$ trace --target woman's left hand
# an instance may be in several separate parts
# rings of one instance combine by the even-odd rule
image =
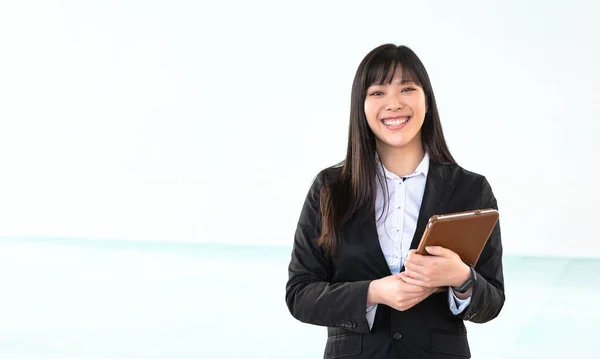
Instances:
[[[460,258],[457,254],[450,250],[439,246],[426,247],[426,249],[430,256],[417,254],[415,249],[410,250],[405,263],[405,272],[402,277],[407,283],[427,287],[443,287],[447,286],[454,287],[460,287],[470,276],[470,269]]]

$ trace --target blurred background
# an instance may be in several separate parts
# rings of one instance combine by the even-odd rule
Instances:
[[[0,358],[321,358],[326,329],[296,322],[285,308],[284,290],[293,236],[301,205],[315,175],[345,156],[352,79],[359,62],[374,47],[388,42],[410,46],[421,58],[430,74],[448,144],[459,165],[487,176],[499,201],[503,234],[507,303],[499,318],[484,325],[468,325],[473,358],[598,358],[600,350],[592,344],[593,324],[600,319],[600,236],[593,230],[599,198],[595,175],[599,154],[600,75],[599,4],[594,1],[361,1],[76,1],[0,1]]]

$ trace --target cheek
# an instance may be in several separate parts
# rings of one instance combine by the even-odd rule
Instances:
[[[364,112],[368,122],[370,123],[376,119],[377,115],[377,114],[372,105],[371,103],[365,102],[364,107]]]
[[[420,118],[424,118],[425,115],[427,110],[426,107],[426,101],[422,98],[418,98],[411,104],[414,114]]]
[[[374,99],[373,98],[365,100],[364,105],[364,111],[367,116],[373,118],[377,118],[379,114],[383,109],[384,111],[385,104],[383,100],[381,99]]]
[[[427,102],[425,97],[424,95],[421,99],[421,109],[423,114],[425,114],[427,111]]]
[[[365,102],[364,105],[364,111],[366,116],[368,117],[370,116],[369,114],[371,110],[371,107],[369,103],[367,102]]]

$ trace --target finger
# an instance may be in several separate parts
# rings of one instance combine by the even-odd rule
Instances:
[[[405,262],[405,267],[407,263],[411,263],[418,264],[422,265],[424,262],[426,258],[426,256],[419,254],[415,253],[417,252],[413,250],[411,254],[409,251],[409,254],[406,259]]]
[[[407,269],[404,269],[403,271],[397,274],[397,278],[402,279],[403,279],[408,276],[408,277],[412,277],[415,279],[421,279],[424,277],[423,275],[416,272],[413,272]],[[419,278],[414,278],[414,277],[415,276]],[[412,275],[414,274],[414,276]]]
[[[418,284],[418,283],[422,282],[417,279],[411,278],[407,276],[405,272],[401,272],[399,276],[400,279],[404,284],[401,289],[402,292],[409,293],[418,293],[423,290],[422,286]]]
[[[417,273],[408,272],[406,275],[406,279],[407,278],[414,281],[419,281],[419,284],[416,285],[422,285],[422,283],[426,283],[429,282],[429,278],[427,276]]]
[[[408,276],[404,276],[402,279],[404,282],[412,286],[419,287],[423,287],[423,282],[422,280],[413,278]],[[420,291],[423,289],[419,290]]]
[[[428,253],[432,255],[447,258],[451,258],[455,253],[452,251],[446,248],[439,246],[429,246],[425,248]]]
[[[432,269],[438,268],[446,264],[447,260],[448,261],[452,259],[440,256],[436,256],[430,255],[432,256],[422,256],[419,260],[418,262],[414,260],[410,263],[418,265],[429,270],[434,270]]]
[[[427,281],[422,279],[411,277],[406,274],[402,276],[402,280],[407,284],[412,286],[412,287],[417,289],[415,290],[411,290],[411,293],[418,293],[423,291],[430,287],[430,286]]]
[[[428,271],[428,267],[414,263],[408,263],[406,264],[405,265],[406,271],[410,277],[415,277],[418,279],[422,279],[427,276]]]
[[[407,263],[411,263],[423,266],[425,266],[429,265],[433,262],[437,261],[443,257],[439,256],[427,255],[422,255],[415,253],[411,256],[410,260],[407,259],[405,262],[405,267]]]

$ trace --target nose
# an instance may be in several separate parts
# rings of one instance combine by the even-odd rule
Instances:
[[[386,105],[386,110],[390,111],[394,111],[403,109],[404,106],[399,96],[397,95],[392,95],[394,96],[389,96],[389,100],[387,106]]]

